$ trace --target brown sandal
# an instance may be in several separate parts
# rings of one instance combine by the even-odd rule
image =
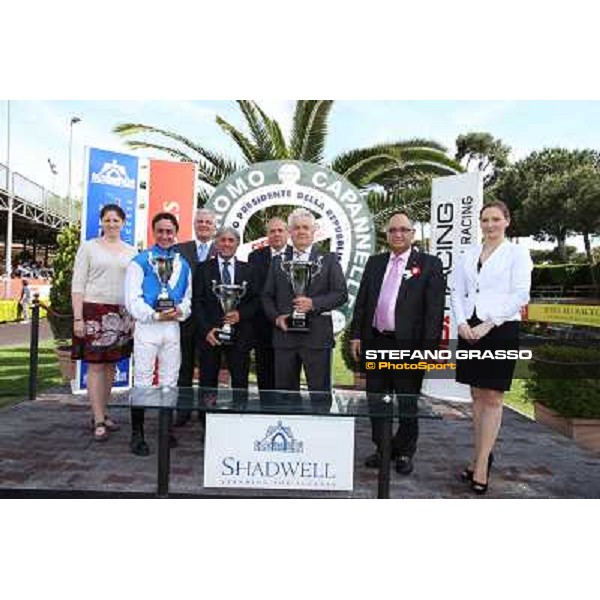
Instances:
[[[94,424],[94,432],[93,436],[95,441],[100,442],[108,440],[108,430],[104,422],[99,422]]]
[[[121,430],[121,425],[115,421],[108,415],[104,415],[103,425],[108,432],[115,432]],[[90,420],[91,430],[95,430],[96,426],[97,426],[93,418]]]
[[[112,419],[109,415],[105,415],[104,417],[104,421],[105,427],[107,431],[112,432],[119,431],[121,428],[120,424],[119,424]]]

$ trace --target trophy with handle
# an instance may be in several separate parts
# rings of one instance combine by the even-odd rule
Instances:
[[[154,307],[157,312],[172,311],[175,307],[175,303],[174,299],[170,297],[169,285],[168,283],[172,275],[174,268],[174,263],[175,257],[171,255],[164,256],[158,255],[151,255],[149,262],[158,278],[161,288]]]
[[[304,261],[282,260],[280,264],[281,268],[289,279],[295,297],[306,296],[310,287],[313,278],[317,276],[322,270],[322,262],[323,258],[321,255],[316,262],[312,261]],[[299,312],[294,309],[288,320],[288,331],[295,332],[305,332],[309,331],[306,313]]]
[[[220,303],[222,309],[225,314],[237,309],[247,290],[247,282],[243,281],[241,285],[235,284],[217,284],[216,280],[212,280],[212,291],[217,297]],[[218,329],[215,334],[216,339],[221,343],[227,345],[232,344],[235,333],[233,325],[225,323],[222,328]]]

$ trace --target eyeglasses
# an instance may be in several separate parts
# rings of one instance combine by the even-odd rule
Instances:
[[[398,233],[402,233],[400,234],[406,235],[414,232],[415,230],[411,228],[401,227],[392,227],[388,229],[388,234],[392,235]]]

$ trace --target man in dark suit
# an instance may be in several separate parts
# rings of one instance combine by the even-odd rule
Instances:
[[[275,390],[274,368],[273,333],[271,322],[267,319],[261,304],[254,320],[255,342],[255,350],[257,381],[259,390]],[[267,224],[267,230],[268,246],[252,251],[248,258],[248,263],[253,267],[257,288],[257,293],[262,293],[270,266],[273,260],[284,252],[288,237],[287,225],[283,219],[274,216]]]
[[[195,240],[178,244],[178,250],[186,259],[192,270],[192,279],[198,266],[216,254],[216,248],[214,243],[215,227],[215,216],[213,212],[207,209],[200,209],[195,212],[194,222]],[[196,362],[196,355],[200,340],[194,325],[194,320],[191,315],[187,320],[180,324],[181,348],[181,363],[178,381],[178,386],[184,388],[191,388],[193,381],[193,375]],[[174,425],[183,426],[190,418],[191,412],[187,410],[178,410]],[[181,391],[183,397],[186,391]],[[200,420],[203,420],[203,415],[200,415]]]
[[[414,225],[406,214],[399,213],[392,216],[387,227],[387,241],[391,251],[370,257],[366,264],[355,304],[351,329],[353,355],[357,361],[366,347],[388,347],[419,349],[436,349],[442,334],[445,286],[441,262],[438,258],[413,249]],[[416,416],[417,404],[416,397],[401,400],[399,426],[392,442],[392,456],[396,462],[396,472],[407,475],[413,471],[413,456],[416,451],[418,432],[418,420]],[[420,393],[424,371],[367,371],[367,394],[416,394]],[[372,438],[378,451],[366,460],[366,467],[377,468],[381,463],[381,448],[384,423],[381,418],[372,418]],[[376,401],[372,396],[369,400],[373,406]]]
[[[249,354],[253,344],[253,332],[252,321],[256,313],[260,299],[257,294],[252,269],[247,263],[237,260],[235,254],[240,242],[239,234],[234,228],[224,227],[218,231],[215,240],[217,256],[207,261],[198,268],[193,279],[192,313],[198,328],[200,340],[199,346],[200,362],[200,387],[217,387],[222,355],[224,353],[231,376],[231,387],[236,388],[247,389],[250,359]],[[217,297],[212,288],[213,279],[218,284],[247,284],[246,293],[242,298],[238,308],[225,314]],[[231,345],[221,344],[217,338],[217,331],[226,323],[234,326],[235,336]]]
[[[273,346],[275,353],[275,388],[295,391],[300,389],[300,371],[303,366],[309,390],[314,391],[329,391],[331,387],[331,353],[334,341],[331,311],[343,305],[348,297],[345,279],[337,257],[334,253],[323,253],[313,246],[315,227],[315,218],[308,210],[299,208],[293,211],[287,221],[293,246],[286,249],[284,260],[316,261],[322,258],[322,270],[312,281],[306,295],[294,298],[291,283],[281,267],[281,259],[275,259],[269,270],[262,296],[263,309],[270,322],[275,325],[273,332]],[[307,315],[308,332],[288,332],[288,318],[293,309]]]

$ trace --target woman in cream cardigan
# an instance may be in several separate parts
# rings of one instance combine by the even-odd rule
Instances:
[[[480,215],[483,243],[470,246],[461,257],[452,275],[451,292],[452,309],[458,328],[458,349],[508,349],[518,348],[520,308],[528,303],[531,284],[531,273],[533,266],[528,249],[505,240],[505,233],[510,223],[509,210],[503,202],[493,201],[482,208]],[[487,491],[489,474],[493,459],[492,451],[501,425],[504,392],[510,390],[516,360],[498,360],[491,362],[474,360],[457,360],[456,378],[458,382],[470,385],[473,404],[474,452],[472,463],[462,473],[463,480],[469,482],[474,493],[483,494]]]
[[[88,363],[87,388],[93,415],[94,439],[98,441],[106,441],[109,431],[116,431],[120,426],[108,415],[108,405],[115,374],[115,366],[122,358],[131,356],[133,321],[124,308],[124,282],[127,265],[136,254],[135,248],[121,241],[121,231],[124,226],[126,216],[121,207],[115,204],[106,204],[100,212],[102,236],[81,243],[76,256],[72,281],[72,304],[74,313],[72,359],[85,359]]]

